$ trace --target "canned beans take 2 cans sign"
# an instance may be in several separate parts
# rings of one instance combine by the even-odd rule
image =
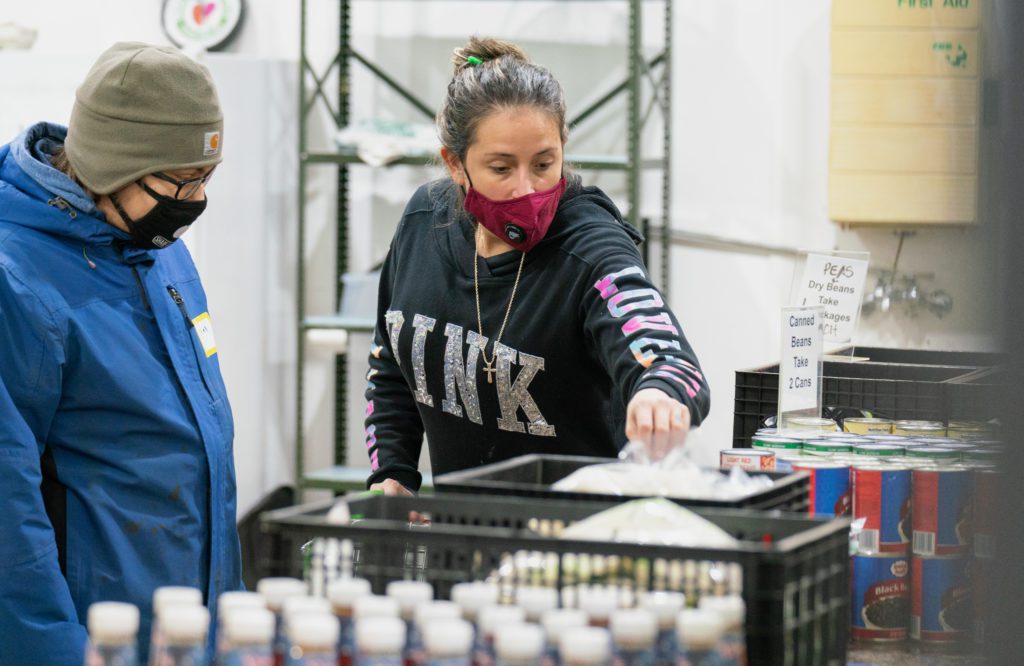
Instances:
[[[971,543],[972,527],[972,509],[973,471],[965,466],[914,469],[912,479],[912,549],[914,554],[925,556],[962,555]]]
[[[907,556],[886,556],[854,555],[851,562],[852,588],[852,620],[851,631],[853,638],[860,640],[885,641],[898,641],[907,639],[910,613],[910,564]]]
[[[972,629],[972,593],[969,567],[970,560],[960,557],[949,557],[939,558],[915,556],[912,561],[912,578],[910,630],[911,638],[919,641],[948,643],[964,639]]]
[[[897,465],[855,465],[851,473],[853,489],[853,519],[865,518],[865,523],[859,537],[859,551],[866,553],[906,553],[910,544],[911,532],[911,471]]]

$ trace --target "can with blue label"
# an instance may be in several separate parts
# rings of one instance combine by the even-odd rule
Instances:
[[[905,641],[908,635],[911,587],[910,562],[906,555],[870,555],[858,554],[851,557],[851,609],[852,613],[851,634],[854,639],[872,641]]]
[[[911,538],[911,469],[897,465],[884,463],[880,464],[854,464],[851,474],[853,493],[853,518],[866,520],[858,537],[859,551],[865,553],[892,553],[905,554],[909,551]]]
[[[932,556],[961,555],[968,551],[972,543],[973,469],[962,465],[953,465],[942,467],[923,467],[912,470],[912,549],[915,555]]]
[[[826,460],[811,460],[807,461],[793,461],[793,471],[807,471],[810,475],[809,502],[809,514],[840,515],[850,514],[851,505],[850,465]]]
[[[964,557],[921,557],[914,555],[912,562],[912,577],[910,629],[910,637],[917,641],[949,644],[964,640],[973,630],[973,605],[969,558]]]

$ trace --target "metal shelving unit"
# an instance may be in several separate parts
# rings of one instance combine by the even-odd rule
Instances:
[[[347,272],[348,230],[348,169],[363,163],[357,155],[342,151],[316,151],[309,148],[308,114],[320,104],[326,106],[339,130],[349,124],[351,87],[350,64],[353,60],[373,73],[377,80],[393,90],[431,121],[436,113],[401,83],[352,47],[350,40],[351,3],[355,0],[340,0],[339,36],[338,51],[326,69],[318,73],[307,56],[307,0],[300,0],[299,131],[297,302],[296,417],[295,436],[296,488],[299,501],[305,488],[347,489],[352,483],[344,467],[346,444],[346,354],[335,356],[335,469],[305,473],[304,370],[307,331],[337,329],[355,332],[373,332],[374,321],[330,316],[312,316],[307,313],[305,293],[307,267],[305,257],[307,168],[316,165],[337,165],[337,240],[334,283],[341,289],[340,276]],[[625,155],[566,155],[566,160],[579,170],[612,170],[626,172],[628,208],[624,214],[630,223],[647,231],[650,220],[641,218],[638,203],[642,195],[642,170],[661,169],[661,219],[658,229],[661,290],[667,294],[670,282],[670,228],[668,223],[671,201],[671,116],[672,0],[576,0],[596,5],[626,2],[629,8],[627,77],[568,121],[570,132],[619,95],[627,95],[627,150]],[[662,4],[665,24],[662,50],[648,61],[641,52],[642,4]],[[641,132],[656,108],[662,116],[662,154],[654,158],[642,155]],[[427,165],[433,158],[405,156],[390,165]],[[338,88],[330,91],[328,81],[336,73]],[[642,247],[645,261],[649,262],[647,243]],[[335,486],[328,481],[335,477],[342,480]]]

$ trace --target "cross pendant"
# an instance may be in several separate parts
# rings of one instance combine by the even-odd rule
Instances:
[[[496,369],[492,367],[492,363],[485,363],[484,368],[484,372],[487,373],[487,380],[489,384],[493,384],[493,376],[496,371]]]

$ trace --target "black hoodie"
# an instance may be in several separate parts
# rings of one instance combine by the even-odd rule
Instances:
[[[649,279],[637,247],[643,237],[624,221],[612,201],[596,187],[569,187],[546,236],[526,257],[508,321],[498,345],[493,382],[489,384],[479,346],[491,359],[520,264],[521,253],[515,250],[479,261],[479,290],[483,335],[478,330],[474,290],[474,225],[455,205],[456,188],[449,180],[421,186],[407,206],[382,269],[376,327],[368,374],[366,434],[372,470],[368,485],[390,478],[413,490],[418,489],[422,479],[416,468],[425,431],[434,474],[469,468],[529,453],[569,454],[614,457],[625,443],[625,406],[638,389],[656,387],[688,406],[694,426],[705,418],[709,409],[709,388],[675,317]]]

